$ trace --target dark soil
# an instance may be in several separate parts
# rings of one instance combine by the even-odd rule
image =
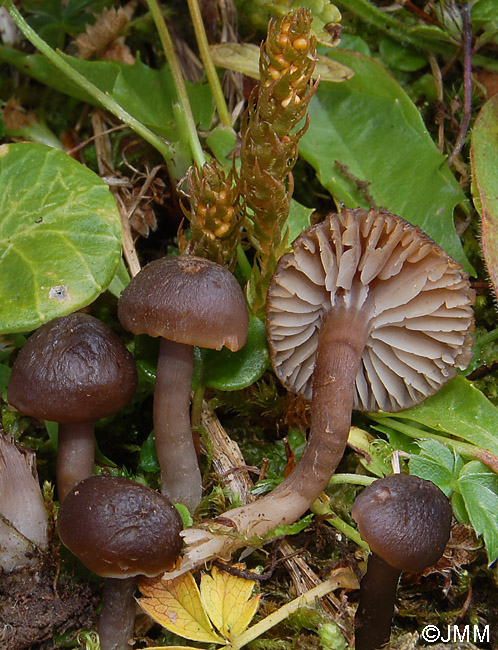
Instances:
[[[42,567],[29,567],[7,575],[0,575],[0,650],[52,650],[58,647],[53,636],[63,635],[68,629],[75,630],[74,635],[82,628],[91,628],[95,622],[95,598],[86,584],[73,584],[68,580],[57,581],[56,573],[52,563],[47,563]]]

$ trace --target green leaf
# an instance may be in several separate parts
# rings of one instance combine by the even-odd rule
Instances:
[[[473,270],[464,253],[453,223],[453,207],[465,200],[465,196],[423,124],[419,111],[400,86],[383,67],[372,59],[352,51],[333,51],[328,56],[354,69],[354,77],[340,84],[322,83],[309,104],[310,127],[299,143],[299,152],[316,170],[321,182],[336,199],[349,207],[382,207],[421,227],[469,272]]]
[[[415,71],[427,66],[427,57],[416,50],[401,44],[387,37],[382,37],[379,42],[379,50],[385,63],[390,67],[404,71]]]
[[[440,434],[454,436],[498,455],[498,409],[477,389],[467,380],[459,375],[449,382],[435,395],[429,398],[420,404],[399,414],[382,413],[380,417],[387,426],[391,418],[400,418],[413,421],[431,428]],[[375,415],[374,419],[378,420],[379,416]]]
[[[242,349],[237,352],[232,352],[226,348],[219,351],[200,348],[195,348],[194,359],[194,374],[192,386],[195,391],[200,385],[226,391],[239,390],[248,386],[261,377],[268,365],[269,357],[266,340],[266,329],[264,323],[254,316],[250,316],[249,329],[246,343]]]
[[[160,467],[155,447],[155,441],[154,434],[152,431],[143,444],[140,450],[138,468],[140,471],[147,472],[160,472]]]
[[[157,134],[176,143],[178,139],[177,128],[172,106],[177,99],[171,74],[167,65],[159,70],[150,68],[138,60],[132,65],[114,61],[88,61],[61,54],[65,61],[112,98],[134,117]],[[27,55],[8,47],[0,46],[0,59],[17,67],[23,72],[51,88],[80,100],[95,105],[95,100],[83,90],[61,75],[54,66],[41,55]],[[186,83],[189,97],[196,123],[201,130],[209,129],[214,111],[209,86],[204,84]]]
[[[448,498],[453,491],[456,461],[456,454],[440,443],[432,440],[426,440],[419,443],[420,453],[411,457],[409,462],[410,474],[431,481],[439,487]]]
[[[458,480],[458,484],[471,523],[478,534],[483,536],[487,551],[490,565],[498,558],[498,476],[479,461],[472,461],[463,468]]]
[[[0,333],[33,330],[48,320],[70,313],[87,305],[106,289],[115,274],[121,255],[121,219],[114,200],[108,188],[97,175],[64,153],[43,145],[23,143],[0,145],[0,287]]]
[[[280,537],[283,537],[287,535],[293,535],[297,534],[306,528],[311,522],[314,516],[313,514],[309,514],[301,519],[289,525],[281,525],[276,527],[269,531],[265,534],[263,539],[266,541]]]
[[[289,229],[288,241],[291,243],[300,235],[303,230],[310,226],[310,216],[314,210],[304,206],[291,198],[289,215],[284,228],[284,233],[287,226]]]
[[[481,230],[482,248],[488,271],[496,295],[498,295],[498,146],[498,95],[494,95],[482,108],[476,120],[472,133],[471,156],[474,185],[474,202],[481,215]]]

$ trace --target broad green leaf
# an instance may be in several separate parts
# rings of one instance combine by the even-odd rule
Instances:
[[[177,99],[171,75],[167,66],[158,70],[150,68],[138,60],[132,65],[114,61],[88,61],[61,54],[69,64],[103,91],[108,94],[134,117],[156,133],[174,142],[178,140],[177,128],[172,106]],[[49,87],[88,103],[95,104],[95,100],[83,90],[60,74],[52,64],[40,55],[29,55],[0,45],[0,60],[18,67],[22,72],[36,79]],[[186,83],[195,120],[200,129],[207,130],[210,126],[213,114],[213,108],[209,86],[205,84]]]
[[[420,449],[420,453],[411,457],[409,462],[410,474],[431,481],[439,487],[448,498],[454,489],[453,481],[455,472],[455,464],[456,454],[440,443],[432,440],[426,440],[419,443]]]
[[[379,42],[379,50],[385,63],[390,67],[404,71],[415,71],[426,66],[428,63],[427,57],[416,50],[401,44],[387,37],[382,37]]]
[[[251,597],[254,586],[254,581],[236,576],[219,570],[214,565],[210,574],[204,574],[201,579],[200,588],[201,599],[205,610],[214,625],[225,639],[232,641],[244,631],[249,624],[257,610],[260,594]]]
[[[458,485],[466,507],[472,525],[478,534],[483,536],[487,551],[490,565],[498,558],[498,476],[479,461],[472,461],[466,465],[461,472],[458,481]]]
[[[224,640],[216,634],[208,618],[201,601],[198,587],[191,573],[186,573],[170,581],[159,578],[143,578],[139,580],[139,587],[145,598],[139,599],[139,604],[145,612],[166,629],[184,638],[200,642],[224,644]]]
[[[310,216],[314,210],[304,206],[291,198],[289,215],[284,228],[288,227],[289,231],[288,238],[289,243],[292,243],[301,233],[305,229],[310,226]]]
[[[121,219],[114,200],[108,188],[97,175],[64,153],[43,145],[23,143],[0,145],[0,288],[0,332],[29,331],[52,319],[75,311],[90,303],[107,288],[114,276],[121,256]]]
[[[352,68],[355,74],[351,79],[340,84],[321,83],[309,106],[310,127],[299,143],[300,154],[314,167],[323,186],[329,190],[335,199],[348,207],[382,207],[421,227],[445,250],[471,272],[472,268],[465,256],[453,223],[453,207],[465,200],[465,196],[423,124],[419,111],[400,86],[378,62],[353,51],[333,51],[329,55],[332,59]]]
[[[494,95],[482,108],[476,120],[472,133],[471,157],[473,172],[474,189],[477,190],[474,201],[481,215],[481,230],[482,248],[488,271],[496,295],[498,295],[498,145],[498,95]]]
[[[477,389],[467,380],[460,375],[449,382],[435,395],[429,398],[417,406],[397,414],[383,413],[374,417],[378,422],[380,416],[387,426],[391,418],[400,418],[413,421],[431,428],[440,434],[454,436],[498,455],[498,409]]]
[[[250,385],[262,376],[268,365],[269,356],[267,347],[265,326],[263,322],[254,316],[250,316],[249,329],[246,343],[242,349],[237,352],[232,352],[226,348],[219,351],[200,348],[195,348],[194,359],[194,375],[192,385],[194,390],[202,385],[221,390],[239,390]]]

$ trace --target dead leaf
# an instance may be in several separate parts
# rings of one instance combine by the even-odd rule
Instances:
[[[129,21],[128,15],[123,8],[113,9],[115,8],[106,9],[98,16],[94,25],[88,25],[86,32],[79,35],[75,41],[79,53],[79,57],[83,59],[87,59],[94,55],[113,60],[118,60],[128,63],[134,63],[134,57],[121,40],[117,40],[122,31]]]

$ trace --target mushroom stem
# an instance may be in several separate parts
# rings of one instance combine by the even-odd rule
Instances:
[[[324,315],[319,336],[313,379],[313,399],[311,417],[311,428],[306,448],[300,461],[292,473],[270,493],[250,504],[231,510],[224,514],[223,521],[229,520],[242,537],[224,537],[221,530],[219,534],[193,529],[184,531],[185,540],[193,544],[186,552],[187,564],[193,565],[219,554],[227,555],[235,549],[246,544],[243,539],[254,535],[263,536],[276,526],[291,524],[302,516],[325,488],[343,455],[350,427],[355,381],[361,362],[361,357],[369,331],[370,318],[361,311],[344,307],[339,313],[328,312]]]
[[[377,650],[389,642],[397,587],[401,571],[389,565],[373,552],[368,561],[368,568],[360,583],[360,598],[355,620],[355,650]]]
[[[136,587],[136,576],[127,578],[106,578],[104,582],[102,601],[102,609],[98,626],[98,630],[101,650],[131,650],[130,641],[133,637],[136,606],[134,595]]]
[[[157,369],[153,414],[156,451],[161,469],[161,491],[174,503],[183,503],[192,513],[201,501],[202,488],[202,479],[192,435],[189,410],[193,367],[193,346],[175,342],[162,338]]]
[[[57,486],[60,503],[68,492],[82,480],[92,475],[94,471],[94,422],[81,423],[59,424],[59,431],[57,457]]]

